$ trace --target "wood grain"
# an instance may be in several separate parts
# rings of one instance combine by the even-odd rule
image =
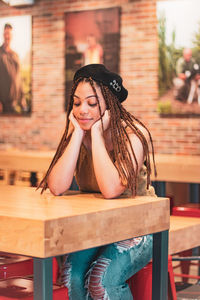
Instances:
[[[156,162],[157,172],[158,173],[156,179],[153,174],[151,179],[154,180],[158,181],[179,182],[196,183],[200,183],[200,156],[177,155],[163,154],[156,154],[155,158]]]
[[[8,252],[35,257],[47,257],[59,255],[79,250],[102,245],[133,237],[169,229],[169,200],[166,198],[148,197],[124,198],[109,200],[103,199],[100,194],[79,194],[76,192],[59,197],[55,197],[48,192],[42,195],[33,188],[12,186],[1,186],[0,189],[0,251]]]
[[[55,153],[54,151],[49,151],[45,152],[41,151],[26,151],[12,150],[9,150],[5,151],[0,151],[0,169],[6,170],[25,171],[41,172],[45,172],[49,166],[52,159]]]
[[[200,156],[179,155],[165,154],[156,154],[155,157],[158,176],[155,178],[153,173],[152,176],[152,180],[160,181],[177,182],[200,183]],[[47,169],[55,153],[54,151],[28,151],[10,150],[5,151],[0,151],[0,169],[7,170],[23,171],[46,172]]]
[[[169,243],[169,254],[173,254],[186,250],[196,247],[200,246],[200,218],[184,217],[174,216],[170,216],[170,222]]]

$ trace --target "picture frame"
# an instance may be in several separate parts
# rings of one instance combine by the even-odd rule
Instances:
[[[200,42],[200,13],[198,0],[168,0],[166,1],[157,1],[158,34],[159,46],[159,70],[158,74],[159,92],[159,97],[157,106],[157,110],[161,117],[200,117]]]
[[[31,114],[31,104],[32,100],[31,87],[32,59],[32,17],[29,15],[25,15],[21,16],[12,16],[0,18],[0,94],[0,116],[9,115],[13,115],[26,116]]]
[[[88,64],[97,63],[102,63],[111,71],[118,73],[119,69],[120,49],[120,6],[111,8],[92,10],[71,12],[65,13],[65,87],[65,110],[66,110],[73,82],[74,73],[81,67]]]

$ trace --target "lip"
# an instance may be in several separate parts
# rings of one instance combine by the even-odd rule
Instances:
[[[80,118],[77,120],[81,123],[86,123],[92,120],[93,119]]]

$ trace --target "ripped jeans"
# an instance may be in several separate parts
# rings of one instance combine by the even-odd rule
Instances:
[[[87,299],[102,300],[132,300],[133,297],[126,281],[134,274],[144,267],[149,262],[152,257],[152,234],[127,240],[100,247],[85,250],[73,253],[65,256],[63,265],[61,278],[63,283],[68,289],[69,300],[83,300]]]

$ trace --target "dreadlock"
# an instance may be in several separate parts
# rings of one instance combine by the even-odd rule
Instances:
[[[153,143],[151,135],[149,131],[144,124],[127,111],[122,105],[117,98],[109,89],[109,88],[101,83],[99,83],[100,88],[105,101],[107,109],[110,111],[110,123],[111,137],[113,146],[114,158],[119,175],[123,183],[126,182],[127,188],[131,190],[133,196],[135,196],[137,188],[138,164],[135,153],[128,134],[126,128],[130,128],[135,135],[139,138],[143,146],[144,158],[146,162],[147,172],[147,188],[149,187],[151,170],[150,159],[150,152],[147,140],[136,124],[140,124],[144,128],[145,128],[149,136],[152,149],[154,169],[156,175]],[[65,130],[54,157],[45,176],[37,188],[42,188],[41,193],[48,188],[48,182],[47,184],[48,177],[52,169],[58,160],[62,155],[70,139],[70,134],[68,134],[69,124],[69,115],[73,106],[73,99],[74,93],[78,85],[82,81],[89,82],[95,94],[97,101],[100,114],[101,122],[103,128],[102,114],[100,105],[94,83],[93,78],[82,78],[80,77],[74,84],[71,91],[70,100],[68,104],[66,116],[66,126]],[[134,169],[132,158],[133,156],[136,167]]]

